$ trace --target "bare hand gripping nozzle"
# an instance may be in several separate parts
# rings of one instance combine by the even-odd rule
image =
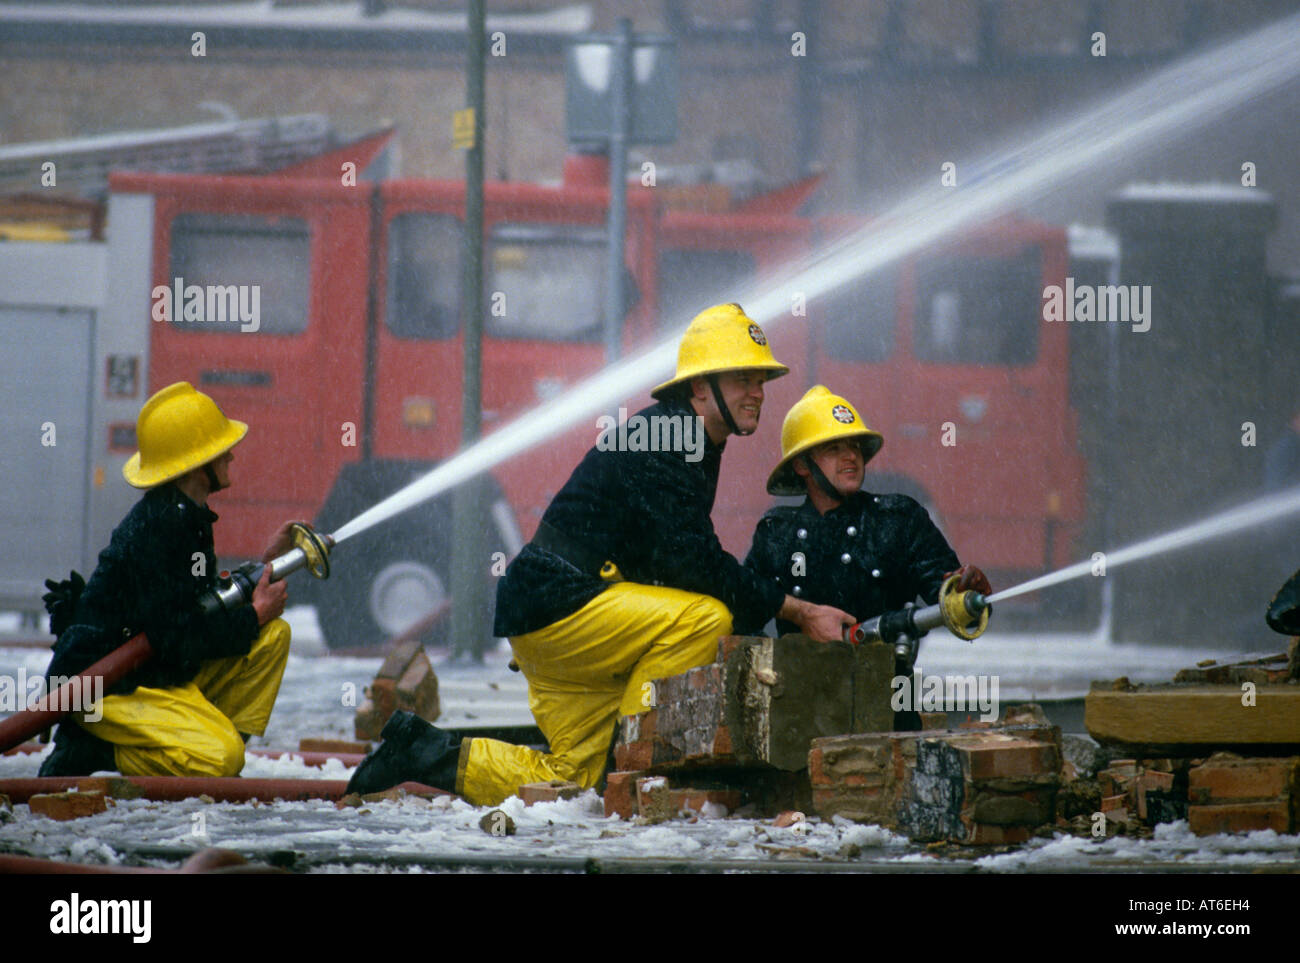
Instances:
[[[267,565],[271,566],[270,581],[278,581],[295,571],[305,567],[316,578],[328,578],[330,572],[329,553],[336,543],[331,535],[318,533],[306,525],[295,522],[290,528],[290,536],[295,548],[267,563],[248,562],[228,573],[223,573],[216,588],[204,593],[200,598],[200,605],[205,615],[220,610],[231,610],[251,602],[254,589]]]
[[[937,604],[921,608],[911,604],[899,609],[844,628],[844,640],[856,645],[866,642],[881,641],[893,645],[896,658],[910,666],[915,659],[919,641],[930,629],[945,625],[958,638],[972,641],[986,630],[992,606],[983,594],[973,591],[958,591],[954,589],[960,577],[953,574],[941,586]]]

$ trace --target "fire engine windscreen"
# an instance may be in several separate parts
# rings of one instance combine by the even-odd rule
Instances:
[[[911,254],[955,231],[1058,191],[1089,170],[1171,144],[1300,75],[1300,14],[1296,14],[1159,70],[1127,90],[1024,140],[958,166],[964,173],[957,189],[940,186],[938,176],[866,227],[850,233],[765,281],[754,291],[719,291],[714,301],[738,301],[755,320],[770,326],[789,316],[792,295],[801,295],[809,301]],[[678,340],[689,318],[679,318],[668,340],[624,359],[501,428],[342,526],[333,536],[339,542],[395,516],[541,443],[635,391],[653,385],[671,371]]]

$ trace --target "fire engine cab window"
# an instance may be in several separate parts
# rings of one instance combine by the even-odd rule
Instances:
[[[309,230],[303,219],[247,215],[183,214],[174,217],[171,228],[169,292],[164,306],[158,288],[154,288],[154,318],[162,321],[164,315],[173,328],[209,333],[228,332],[238,333],[293,334],[307,329],[310,288]]]
[[[883,269],[851,281],[818,300],[810,314],[812,318],[820,320],[824,355],[829,359],[850,362],[879,362],[887,360],[893,351],[897,312],[897,278],[893,270]]]
[[[752,255],[742,251],[679,249],[662,251],[659,261],[659,280],[660,326],[664,329],[684,327],[695,315],[710,305],[726,299],[743,298],[745,289],[749,288],[757,270]]]
[[[485,277],[485,333],[500,338],[578,342],[599,342],[603,336],[603,324],[606,252],[603,229],[553,225],[497,225],[490,236]]]
[[[1037,355],[1038,319],[1041,297],[1041,262],[1037,248],[1012,257],[952,255],[935,258],[918,265],[916,274],[915,353],[919,360],[939,363],[1020,365],[1031,363]]]
[[[453,338],[459,328],[461,227],[457,218],[446,215],[408,213],[396,216],[389,225],[389,250],[386,322],[393,334],[401,338],[427,340]]]

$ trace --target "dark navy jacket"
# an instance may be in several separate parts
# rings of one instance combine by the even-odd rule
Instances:
[[[860,621],[900,608],[920,596],[929,604],[936,602],[943,575],[960,567],[958,559],[923,507],[911,497],[897,494],[879,495],[861,490],[822,516],[807,498],[801,506],[778,506],[769,510],[758,524],[745,566],[787,593],[814,603],[838,606]],[[765,622],[736,622],[735,632],[748,635],[761,630]],[[777,622],[780,633],[799,631],[789,623]]]
[[[785,594],[775,583],[759,577],[722,549],[710,519],[716,491],[723,448],[713,444],[701,430],[705,445],[702,459],[691,463],[684,452],[603,451],[593,446],[552,501],[541,521],[593,559],[613,561],[628,582],[661,585],[712,596],[723,602],[737,619],[768,621],[781,607]],[[516,636],[541,629],[575,612],[611,585],[598,576],[598,566],[539,546],[536,538],[514,559],[497,587],[495,635]],[[696,417],[687,404],[668,400],[637,412],[643,418],[661,416]]]
[[[252,605],[204,618],[198,603],[199,594],[216,583],[217,571],[212,526],[219,516],[191,500],[171,483],[147,491],[113,532],[109,546],[101,552],[98,563],[77,604],[72,620],[57,641],[47,675],[73,675],[83,670],[139,632],[144,630],[156,655],[108,691],[126,695],[138,686],[163,687],[190,682],[203,660],[247,654],[260,629]],[[202,555],[202,565],[196,561],[195,553]]]

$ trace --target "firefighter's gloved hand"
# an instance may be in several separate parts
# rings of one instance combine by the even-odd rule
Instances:
[[[956,587],[957,591],[963,591],[974,590],[986,596],[992,594],[993,590],[985,574],[977,567],[973,565],[964,565],[958,569],[943,576],[944,581],[954,575],[960,576]]]
[[[70,625],[78,600],[85,586],[85,580],[78,572],[72,571],[69,578],[57,583],[47,578],[44,583],[49,592],[42,596],[45,607],[50,616],[50,632],[57,637]]]
[[[294,548],[291,531],[293,524],[309,527],[307,522],[300,520],[291,520],[283,524],[274,534],[262,556],[261,561],[265,563],[289,552]]]

